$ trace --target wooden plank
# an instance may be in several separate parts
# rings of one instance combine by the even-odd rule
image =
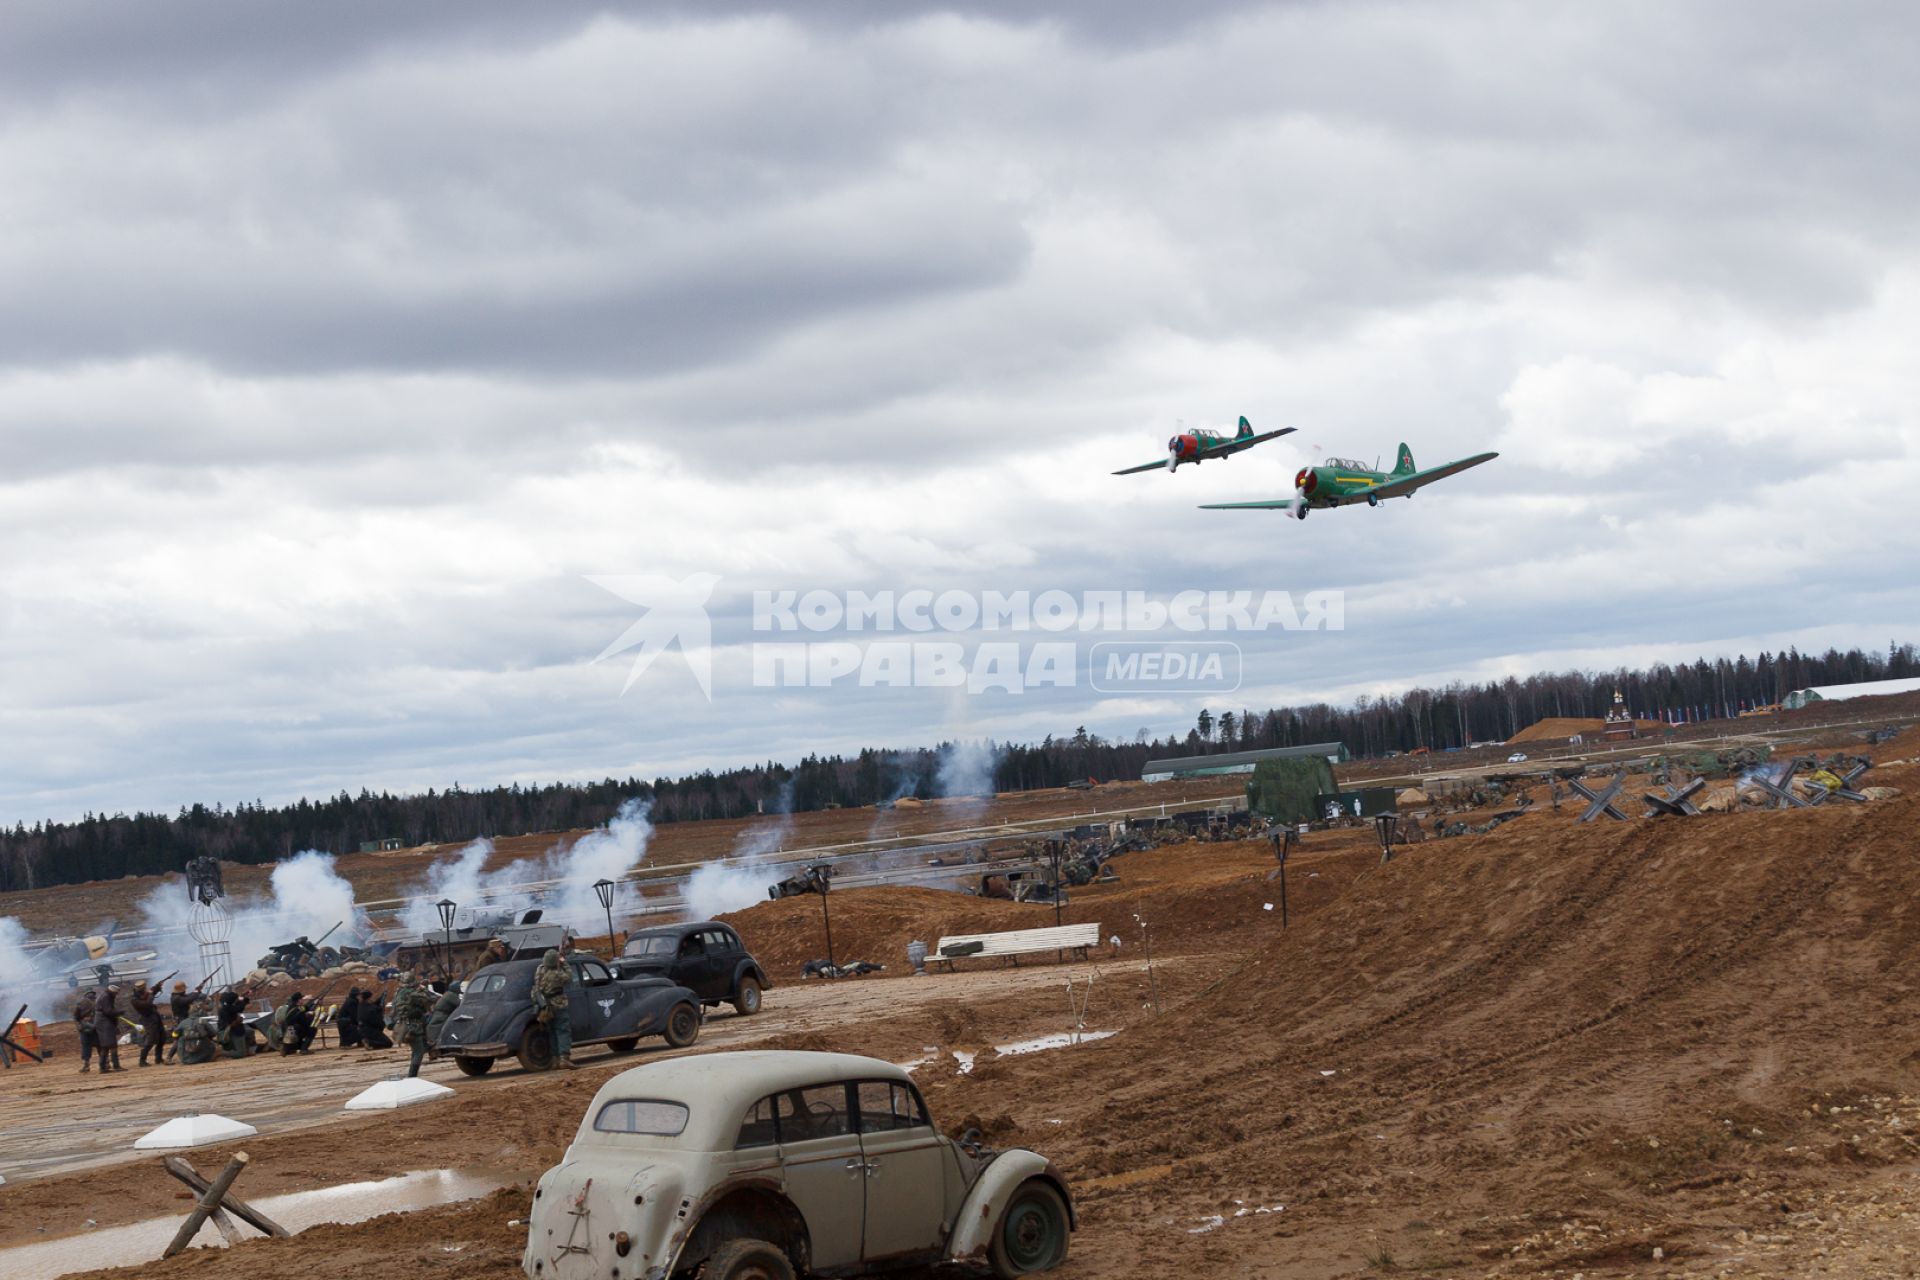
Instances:
[[[230,1192],[223,1199],[223,1207],[265,1234],[276,1238],[286,1238],[291,1234],[287,1229],[253,1208],[246,1202]],[[169,1157],[163,1162],[168,1173],[198,1193],[205,1193],[210,1184],[185,1160],[179,1157]]]
[[[236,1154],[226,1167],[201,1196],[193,1209],[181,1226],[163,1254],[163,1259],[174,1257],[188,1247],[201,1226],[213,1210],[217,1208],[237,1177],[244,1171],[250,1159],[245,1152]]]

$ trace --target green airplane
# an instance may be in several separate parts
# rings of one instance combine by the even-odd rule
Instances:
[[[1126,475],[1157,469],[1176,470],[1179,465],[1230,456],[1260,443],[1293,432],[1296,428],[1284,428],[1256,434],[1247,418],[1240,416],[1237,433],[1231,437],[1203,430],[1180,433],[1170,439],[1165,459],[1118,470],[1113,475]]]
[[[1497,452],[1486,452],[1426,470],[1417,469],[1409,446],[1401,442],[1395,470],[1384,473],[1349,459],[1328,457],[1319,465],[1302,468],[1295,476],[1295,495],[1291,498],[1201,505],[1203,509],[1270,509],[1291,511],[1297,519],[1304,520],[1311,509],[1339,507],[1363,501],[1374,507],[1384,498],[1407,497],[1426,485],[1496,458]]]

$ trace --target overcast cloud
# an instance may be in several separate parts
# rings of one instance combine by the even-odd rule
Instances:
[[[1184,730],[1198,713],[1555,667],[1916,638],[1920,284],[1920,99],[1908,66],[1920,23],[1908,6],[1404,4],[904,6],[849,2],[819,6],[694,5],[605,14],[588,5],[12,5],[0,22],[0,821],[328,792],[687,770],[951,736]],[[1230,697],[750,688],[753,590],[1345,590],[1347,631],[1247,639],[1246,684]],[[672,653],[621,697],[628,659],[590,662],[639,612],[587,575],[715,573],[712,704]],[[1388,459],[1404,439],[1424,465],[1494,447],[1500,460],[1405,501],[1290,520],[1196,503],[1289,494],[1294,470],[1324,453]],[[1240,415],[1300,432],[1224,464],[1116,479],[1109,470],[1158,456],[1177,421],[1224,428]]]

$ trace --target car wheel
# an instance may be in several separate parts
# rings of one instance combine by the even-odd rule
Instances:
[[[733,1002],[737,1015],[750,1016],[759,1012],[762,1004],[762,988],[757,979],[744,975],[739,981]]]
[[[616,1053],[628,1053],[633,1051],[637,1048],[639,1041],[638,1037],[624,1037],[607,1041],[607,1048]]]
[[[537,1022],[529,1025],[523,1034],[516,1056],[522,1068],[530,1072],[546,1071],[552,1068],[555,1056],[552,1037],[545,1027]]]
[[[669,1014],[663,1034],[667,1044],[674,1048],[683,1048],[693,1044],[697,1038],[700,1026],[699,1010],[691,1003],[678,1004]]]
[[[1037,1179],[1023,1183],[1009,1203],[995,1231],[989,1252],[994,1274],[1002,1280],[1053,1269],[1066,1259],[1070,1221],[1065,1201],[1053,1187]]]
[[[495,1062],[494,1058],[482,1058],[463,1056],[455,1056],[455,1064],[461,1072],[467,1076],[476,1077],[484,1075],[491,1070]]]
[[[701,1280],[794,1280],[796,1274],[791,1261],[783,1250],[773,1243],[764,1240],[745,1238],[728,1241],[722,1245],[706,1260],[699,1273]]]

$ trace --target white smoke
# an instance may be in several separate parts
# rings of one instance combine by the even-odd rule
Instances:
[[[684,885],[683,894],[687,919],[702,920],[744,909],[767,899],[768,885],[781,877],[779,866],[770,857],[782,849],[793,827],[791,808],[792,791],[790,782],[778,799],[779,811],[772,821],[755,824],[741,833],[727,859],[704,864],[695,870]]]
[[[469,912],[484,901],[487,893],[483,867],[494,851],[493,841],[482,837],[465,846],[451,859],[437,861],[429,867],[424,881],[414,886],[413,895],[399,914],[400,924],[408,933],[421,936],[441,932],[442,926],[436,902],[447,900],[464,905]]]
[[[945,797],[968,797],[991,798],[995,793],[995,773],[1004,749],[989,741],[975,740],[944,743],[939,750],[935,779],[938,795]]]
[[[474,908],[502,908],[517,911],[536,905],[543,909],[542,922],[563,924],[585,933],[594,933],[596,921],[604,930],[606,913],[593,886],[602,879],[615,882],[615,915],[639,905],[639,890],[625,878],[643,863],[654,829],[649,819],[650,803],[635,797],[623,803],[612,822],[567,846],[556,846],[540,857],[521,859],[493,872],[484,869],[495,850],[491,840],[480,839],[464,847],[453,858],[436,862],[416,886],[399,919],[408,932],[424,935],[438,934],[442,928],[436,902],[448,899],[460,905],[469,919]]]
[[[51,1013],[51,1007],[44,981],[34,960],[26,950],[30,935],[16,917],[0,917],[0,1006],[0,1027],[4,1027],[22,1003],[27,1004],[29,1016],[43,1020]]]
[[[335,856],[311,849],[275,865],[269,876],[269,897],[225,898],[231,965],[221,982],[239,981],[275,946],[304,936],[320,946],[359,945],[368,924],[349,883],[337,873]],[[117,938],[112,951],[116,954],[158,951],[155,960],[115,966],[143,970],[150,983],[174,972],[192,987],[205,976],[197,944],[187,931],[193,905],[182,883],[171,879],[148,894],[140,903],[144,928],[162,931],[155,938]]]

